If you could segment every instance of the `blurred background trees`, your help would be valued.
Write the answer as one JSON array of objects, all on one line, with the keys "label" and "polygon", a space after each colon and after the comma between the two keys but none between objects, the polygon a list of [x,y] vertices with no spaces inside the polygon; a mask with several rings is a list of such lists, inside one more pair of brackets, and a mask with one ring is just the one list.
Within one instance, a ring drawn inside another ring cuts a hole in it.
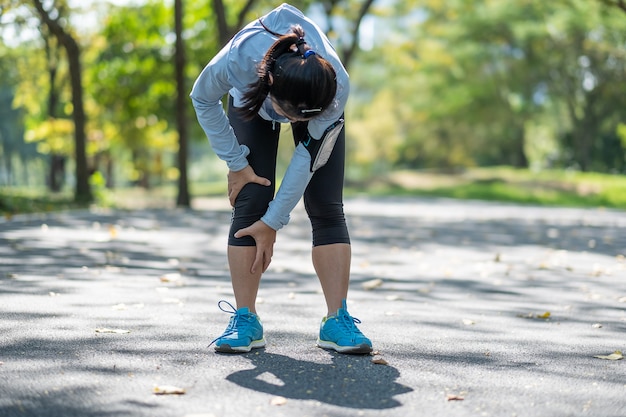
[{"label": "blurred background trees", "polygon": [[[626,8],[621,0],[514,0],[333,0],[319,1],[292,1],[327,31],[351,73],[352,93],[347,112],[349,179],[359,180],[380,177],[395,169],[435,169],[453,171],[469,167],[503,165],[540,169],[553,168],[621,174],[626,173]],[[201,68],[240,27],[279,4],[266,0],[143,0],[110,2],[58,0],[0,0],[0,186],[23,187],[47,186],[52,192],[71,188],[77,200],[91,200],[92,187],[152,187],[174,183],[179,191],[178,205],[189,206],[188,180],[193,184],[223,178],[225,166],[213,156],[186,97]]]}]

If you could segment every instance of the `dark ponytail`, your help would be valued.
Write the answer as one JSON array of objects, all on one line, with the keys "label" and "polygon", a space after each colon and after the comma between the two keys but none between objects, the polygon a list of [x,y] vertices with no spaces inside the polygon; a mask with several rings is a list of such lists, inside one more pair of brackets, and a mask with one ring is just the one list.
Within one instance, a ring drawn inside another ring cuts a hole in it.
[{"label": "dark ponytail", "polygon": [[[307,119],[314,117],[326,109],[332,102],[336,94],[336,74],[331,64],[316,53],[306,44],[304,31],[300,25],[292,25],[290,34],[280,35],[270,30],[261,22],[262,26],[271,33],[279,37],[266,53],[258,68],[258,77],[257,81],[248,85],[248,89],[243,96],[243,106],[244,118],[251,119],[258,113],[268,95],[271,94],[288,116]],[[270,86],[270,72],[274,82]],[[291,49],[295,44],[297,51]]]}]

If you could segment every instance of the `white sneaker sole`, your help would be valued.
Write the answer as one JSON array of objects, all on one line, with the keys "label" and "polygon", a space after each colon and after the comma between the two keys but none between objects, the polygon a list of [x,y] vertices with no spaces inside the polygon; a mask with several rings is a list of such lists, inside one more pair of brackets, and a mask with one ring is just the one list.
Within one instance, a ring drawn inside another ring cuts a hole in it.
[{"label": "white sneaker sole", "polygon": [[330,341],[326,341],[319,339],[317,341],[317,346],[321,348],[326,349],[333,350],[340,353],[353,354],[367,354],[372,352],[372,347],[365,343],[359,345],[351,346],[340,346],[335,343]]},{"label": "white sneaker sole", "polygon": [[226,343],[220,345],[215,347],[215,351],[223,353],[245,353],[249,352],[253,349],[266,347],[266,343],[264,338],[258,340],[252,341],[250,345],[244,346],[236,346],[232,347],[232,346]]}]

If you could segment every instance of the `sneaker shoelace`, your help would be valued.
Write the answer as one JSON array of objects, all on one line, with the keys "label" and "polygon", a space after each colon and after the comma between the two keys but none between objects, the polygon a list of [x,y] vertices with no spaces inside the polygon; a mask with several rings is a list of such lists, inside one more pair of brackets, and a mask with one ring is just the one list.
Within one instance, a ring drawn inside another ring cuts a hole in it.
[{"label": "sneaker shoelace", "polygon": [[[233,334],[237,331],[238,324],[243,321],[249,321],[249,318],[239,313],[237,309],[229,302],[225,300],[220,300],[218,303],[218,308],[224,312],[231,314],[231,318],[227,327],[223,334],[213,340],[207,347],[211,346],[216,342],[221,339],[229,336]],[[230,308],[228,309],[222,308],[222,303],[226,304]]]},{"label": "sneaker shoelace", "polygon": [[357,336],[361,336],[362,332],[357,328],[356,324],[360,324],[362,322],[357,318],[353,317],[346,312],[337,316],[336,317],[338,321],[347,332],[350,333],[352,340]]}]

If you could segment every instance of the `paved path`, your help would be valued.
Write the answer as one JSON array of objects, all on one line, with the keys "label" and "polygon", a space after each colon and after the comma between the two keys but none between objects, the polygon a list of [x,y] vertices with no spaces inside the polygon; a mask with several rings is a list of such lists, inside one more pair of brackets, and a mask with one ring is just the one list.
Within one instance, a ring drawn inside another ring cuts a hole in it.
[{"label": "paved path", "polygon": [[[225,256],[225,239],[230,212],[223,202],[205,201],[197,210],[88,211],[13,218],[0,222],[0,416],[116,417],[345,416],[576,416],[621,417],[626,415],[626,362],[594,358],[626,347],[626,212],[598,210],[554,209],[444,200],[394,199],[350,199],[346,204],[353,241],[353,274],[348,307],[388,365],[374,364],[371,356],[341,356],[314,347],[319,320],[324,313],[323,299],[310,262],[310,232],[302,207],[296,209],[291,224],[279,234],[273,263],[261,284],[259,309],[266,331],[267,349],[244,355],[218,355],[205,346],[224,329],[229,316],[216,309],[219,299],[232,300]],[[185,395],[154,395],[154,387],[183,387]],[[125,330],[130,333],[105,333],[105,329]]]}]

